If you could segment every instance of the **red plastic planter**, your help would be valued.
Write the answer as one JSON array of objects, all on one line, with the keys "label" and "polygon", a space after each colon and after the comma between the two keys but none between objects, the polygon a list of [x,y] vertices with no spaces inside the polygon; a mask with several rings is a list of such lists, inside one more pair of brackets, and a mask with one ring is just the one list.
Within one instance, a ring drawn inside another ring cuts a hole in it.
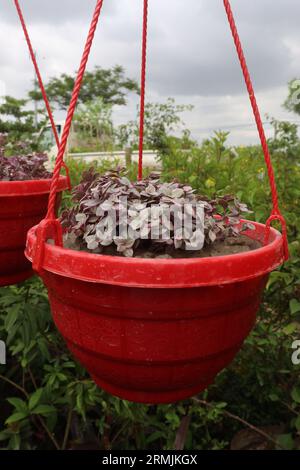
[{"label": "red plastic planter", "polygon": [[[213,382],[215,375],[232,360],[253,326],[263,290],[269,273],[284,261],[282,235],[271,228],[269,245],[251,252],[215,258],[169,260],[135,259],[97,255],[74,251],[46,244],[43,267],[41,275],[47,288],[55,322],[73,354],[85,367],[100,387],[122,398],[138,402],[153,403],[173,402],[196,394]],[[36,244],[35,227],[28,234],[26,256],[32,261]],[[255,223],[256,230],[247,233],[249,237],[262,241],[266,226]]]},{"label": "red plastic planter", "polygon": [[[50,189],[51,180],[17,181],[0,181],[0,286],[8,285],[23,281],[33,275],[31,265],[27,260],[24,255],[27,231],[41,220],[46,214]],[[60,177],[58,191],[60,192],[68,188],[67,177]]]}]

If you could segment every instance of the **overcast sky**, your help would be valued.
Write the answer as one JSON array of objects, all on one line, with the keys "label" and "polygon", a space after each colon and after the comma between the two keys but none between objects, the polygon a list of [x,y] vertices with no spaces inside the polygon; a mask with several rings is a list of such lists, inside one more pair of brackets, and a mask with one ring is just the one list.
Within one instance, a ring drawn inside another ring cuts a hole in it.
[{"label": "overcast sky", "polygon": [[[147,100],[163,102],[170,95],[179,103],[193,104],[196,108],[183,116],[186,124],[192,131],[193,136],[199,140],[210,135],[214,129],[226,129],[231,131],[231,142],[244,144],[257,142],[257,137],[249,104],[226,18],[222,0],[149,0],[149,44],[148,59]],[[282,107],[287,91],[287,81],[300,75],[299,65],[300,61],[300,0],[231,0],[263,117],[267,114],[280,119],[300,120],[297,116],[286,112]],[[95,5],[95,0],[20,0],[44,79],[64,73],[74,73],[79,63],[88,28],[88,23]],[[142,6],[143,0],[105,0],[88,68],[95,66],[109,67],[119,64],[124,66],[129,77],[139,79]],[[32,88],[33,71],[15,10],[13,0],[0,0],[0,78],[7,94],[22,97]],[[117,123],[125,122],[135,115],[136,98],[131,97],[127,108],[115,109],[115,119]]]}]

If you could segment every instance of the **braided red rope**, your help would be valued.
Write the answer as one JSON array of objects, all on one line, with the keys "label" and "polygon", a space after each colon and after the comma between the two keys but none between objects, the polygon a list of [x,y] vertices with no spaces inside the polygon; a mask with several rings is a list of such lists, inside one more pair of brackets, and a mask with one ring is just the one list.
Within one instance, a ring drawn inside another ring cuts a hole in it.
[{"label": "braided red rope", "polygon": [[59,177],[63,161],[65,151],[73,118],[84,75],[90,52],[94,37],[104,0],[97,0],[97,2],[93,16],[89,32],[78,72],[73,91],[62,136],[57,157],[51,185],[48,207],[48,211],[45,219],[55,219],[55,211],[56,195]]},{"label": "braided red rope", "polygon": [[[56,142],[57,147],[59,148],[59,138],[52,111],[43,82],[41,74],[37,63],[36,58],[29,35],[22,10],[18,0],[14,0],[16,8],[21,24],[28,47],[31,59],[33,64],[44,101],[53,132]],[[69,189],[71,189],[71,185],[68,167],[64,162],[63,165],[66,171],[66,177],[67,175]]]},{"label": "braided red rope", "polygon": [[86,67],[94,37],[104,0],[97,0],[84,50],[74,86],[61,141],[59,147],[52,180],[48,204],[48,211],[45,219],[40,222],[36,229],[36,244],[32,262],[34,271],[41,272],[45,249],[45,240],[53,238],[57,246],[62,246],[62,229],[60,221],[55,218],[55,214],[56,196],[61,168],[63,164],[63,160],[71,125]]},{"label": "braided red rope", "polygon": [[147,50],[147,39],[148,17],[148,0],[144,0],[143,19],[143,28],[142,51],[141,79],[141,85],[140,108],[140,118],[139,141],[139,158],[138,175],[138,179],[141,180],[143,176],[143,156],[144,134],[144,127],[145,105],[145,100],[146,78]]},{"label": "braided red rope", "polygon": [[[98,21],[104,0],[97,0],[97,2],[90,29],[74,87],[65,125],[56,161],[51,187],[47,216],[39,225],[36,232],[37,236],[37,241],[33,264],[34,269],[41,270],[45,241],[46,237],[54,236],[56,243],[62,246],[62,234],[60,222],[55,219],[55,208],[57,185],[72,121],[86,66],[93,40]],[[286,223],[279,209],[277,190],[275,180],[270,154],[261,118],[255,96],[253,87],[240,40],[231,8],[229,0],[223,0],[237,51],[252,107],[263,150],[268,172],[272,194],[273,208],[271,215],[266,224],[267,225],[265,242],[267,243],[271,224],[273,220],[279,220],[282,225],[285,258],[288,259],[288,248]],[[144,0],[143,33],[142,60],[141,85],[140,133],[139,152],[139,178],[142,178],[143,142],[144,132],[145,96],[146,68],[147,36],[148,0]]]},{"label": "braided red rope", "polygon": [[232,34],[244,77],[257,127],[263,151],[271,189],[273,208],[271,215],[266,224],[267,228],[266,232],[265,243],[267,243],[269,237],[271,221],[277,220],[281,222],[285,257],[287,260],[289,256],[288,250],[287,229],[285,220],[280,211],[279,207],[278,196],[274,172],[272,165],[270,153],[260,113],[257,103],[253,86],[248,68],[242,46],[229,0],[223,0],[224,5],[228,19]]}]

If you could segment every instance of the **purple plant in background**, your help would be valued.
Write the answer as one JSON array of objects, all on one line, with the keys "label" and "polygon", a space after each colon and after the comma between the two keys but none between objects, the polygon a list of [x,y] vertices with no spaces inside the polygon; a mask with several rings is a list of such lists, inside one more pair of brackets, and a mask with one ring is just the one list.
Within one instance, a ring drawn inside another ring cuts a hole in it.
[{"label": "purple plant in background", "polygon": [[52,175],[44,166],[48,159],[47,155],[41,153],[28,155],[24,156],[20,155],[8,157],[4,155],[5,146],[6,140],[4,135],[0,135],[0,181],[21,181],[41,179],[48,179],[52,177]]}]

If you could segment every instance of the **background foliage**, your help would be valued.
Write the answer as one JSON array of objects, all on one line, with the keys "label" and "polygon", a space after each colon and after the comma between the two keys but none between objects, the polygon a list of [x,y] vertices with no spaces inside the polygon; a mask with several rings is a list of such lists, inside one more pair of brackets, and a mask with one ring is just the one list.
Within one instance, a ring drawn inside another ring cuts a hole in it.
[{"label": "background foliage", "polygon": [[[0,339],[6,341],[8,364],[0,367],[0,446],[6,449],[197,449],[266,449],[271,448],[300,449],[300,367],[291,362],[293,340],[300,340],[300,245],[299,241],[300,219],[300,170],[299,166],[300,144],[296,126],[287,122],[274,122],[274,136],[269,142],[276,174],[281,206],[288,223],[291,260],[270,276],[255,328],[232,364],[220,374],[208,390],[196,397],[173,405],[147,406],[131,403],[114,398],[96,387],[81,367],[71,357],[52,321],[46,291],[39,279],[34,278],[21,285],[0,289]],[[200,145],[192,140],[187,130],[178,137],[171,135],[178,122],[180,111],[172,100],[164,105],[149,105],[147,140],[158,148],[163,180],[174,178],[190,184],[200,192],[211,196],[221,193],[233,192],[254,210],[253,219],[265,222],[271,210],[270,191],[261,149],[257,146],[231,148],[227,143],[228,134],[220,131]],[[125,142],[131,135],[133,147],[137,128],[134,122],[114,132],[114,146],[121,146],[118,131]],[[69,160],[69,165],[73,184],[78,184],[81,172],[88,166],[83,162]],[[98,170],[102,172],[117,164],[117,160],[98,164]],[[129,176],[136,179],[136,165],[129,168]],[[70,205],[70,195],[66,194],[63,203],[65,207]]]},{"label": "background foliage", "polygon": [[[91,71],[86,71],[79,97],[78,103],[83,104],[90,102],[101,97],[105,104],[116,105],[126,105],[126,95],[130,92],[139,93],[139,87],[136,81],[125,76],[125,72],[122,66],[117,65],[110,69],[104,69],[98,66]],[[45,87],[50,102],[62,110],[66,110],[69,105],[75,81],[74,76],[63,74],[61,76],[51,78],[48,82]],[[29,91],[29,98],[39,103],[43,100],[41,92],[36,90]]]}]

